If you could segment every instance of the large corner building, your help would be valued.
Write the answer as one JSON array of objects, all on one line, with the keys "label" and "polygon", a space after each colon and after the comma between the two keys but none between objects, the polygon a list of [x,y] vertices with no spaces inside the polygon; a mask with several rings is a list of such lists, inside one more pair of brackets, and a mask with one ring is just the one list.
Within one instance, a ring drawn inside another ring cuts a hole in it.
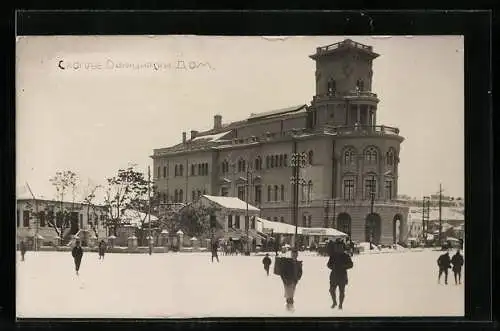
[{"label": "large corner building", "polygon": [[408,207],[397,204],[399,152],[404,139],[397,128],[377,124],[378,96],[372,90],[372,63],[378,56],[371,47],[347,39],[341,42],[319,48],[309,57],[316,62],[315,80],[316,92],[310,103],[252,115],[240,121],[224,124],[221,115],[214,115],[213,129],[203,132],[192,130],[189,137],[183,132],[181,143],[170,147],[155,149],[153,154],[155,182],[165,202],[188,202],[196,200],[203,194],[238,197],[261,209],[261,216],[272,221],[294,223],[292,177],[294,173],[291,166],[292,153],[304,153],[307,157],[307,166],[300,169],[298,225],[308,227],[334,227],[348,234],[356,241],[371,241],[382,244],[406,241]]}]

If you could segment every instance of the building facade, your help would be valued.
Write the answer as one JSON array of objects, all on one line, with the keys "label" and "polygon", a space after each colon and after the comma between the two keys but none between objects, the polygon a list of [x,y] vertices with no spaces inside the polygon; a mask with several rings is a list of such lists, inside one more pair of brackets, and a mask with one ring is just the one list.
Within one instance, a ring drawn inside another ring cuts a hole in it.
[{"label": "building facade", "polygon": [[317,48],[316,53],[310,56],[316,63],[316,92],[310,103],[252,115],[243,120],[223,125],[221,115],[215,115],[212,129],[205,132],[191,131],[189,136],[183,131],[181,143],[165,148],[154,149],[152,157],[155,171],[154,180],[165,202],[188,202],[197,200],[203,194],[238,197],[251,203],[261,209],[261,217],[274,221],[295,223],[292,211],[293,193],[291,160],[293,152],[307,155],[307,166],[300,169],[301,185],[299,192],[299,226],[312,227],[333,227],[348,234],[356,241],[370,241],[387,244],[406,240],[400,235],[407,233],[408,207],[397,203],[399,152],[404,139],[399,133],[399,129],[376,124],[378,99],[372,89],[372,61],[379,56],[370,47],[348,39],[338,43]]},{"label": "building facade", "polygon": [[21,198],[17,200],[16,221],[17,235],[18,239],[33,238],[38,234],[43,244],[59,245],[59,237],[55,229],[49,224],[62,220],[59,216],[61,209],[70,212],[70,220],[68,226],[64,229],[63,236],[63,244],[71,239],[73,235],[78,235],[84,242],[88,237],[95,236],[101,238],[106,238],[107,230],[106,232],[105,222],[107,215],[106,209],[102,206],[91,206],[81,203],[63,202],[61,208],[61,202],[52,200],[38,199],[37,200]]}]

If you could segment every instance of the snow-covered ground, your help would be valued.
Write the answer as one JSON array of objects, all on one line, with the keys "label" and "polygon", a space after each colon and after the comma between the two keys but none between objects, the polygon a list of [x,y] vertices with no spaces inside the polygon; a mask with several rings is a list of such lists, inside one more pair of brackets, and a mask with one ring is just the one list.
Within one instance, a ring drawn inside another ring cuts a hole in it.
[{"label": "snow-covered ground", "polygon": [[84,253],[79,277],[75,276],[70,252],[28,252],[23,263],[18,256],[17,269],[17,317],[88,318],[94,317],[107,318],[221,317],[264,317],[281,316],[285,317],[378,316],[464,316],[464,285],[455,285],[451,271],[448,286],[437,284],[437,258],[441,252],[429,251],[394,254],[372,254],[353,256],[354,268],[350,270],[344,310],[332,309],[329,293],[329,271],[326,266],[327,258],[306,254],[298,257],[304,261],[303,279],[298,284],[295,299],[295,309],[294,313],[286,311],[282,284],[279,277],[271,274],[268,278],[263,269],[261,256],[220,256],[220,263],[210,263],[210,253],[176,253],[147,255],[135,254],[107,254],[104,261],[99,261],[96,253]]}]

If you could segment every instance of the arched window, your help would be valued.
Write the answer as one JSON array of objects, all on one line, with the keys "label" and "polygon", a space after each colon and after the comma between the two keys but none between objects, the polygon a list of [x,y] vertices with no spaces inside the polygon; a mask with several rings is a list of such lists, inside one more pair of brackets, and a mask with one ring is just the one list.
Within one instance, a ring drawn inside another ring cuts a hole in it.
[{"label": "arched window", "polygon": [[[178,166],[176,163],[174,171],[175,176],[176,176],[180,175],[178,173]],[[159,168],[158,169],[159,171]]]},{"label": "arched window", "polygon": [[359,91],[363,91],[364,89],[364,81],[362,80],[358,80],[356,85],[358,90]]},{"label": "arched window", "polygon": [[267,191],[267,201],[271,201],[271,197],[272,193],[271,195],[272,187],[269,185],[268,184]]},{"label": "arched window", "polygon": [[181,188],[179,191],[179,201],[177,202],[183,202],[184,200],[183,190]]},{"label": "arched window", "polygon": [[280,216],[280,221],[281,223],[285,223],[284,217],[282,216]]},{"label": "arched window", "polygon": [[307,184],[307,200],[308,202],[312,201],[312,194],[313,184],[312,180],[309,180]]},{"label": "arched window", "polygon": [[279,155],[279,167],[283,167],[283,155],[281,155],[283,154]]},{"label": "arched window", "polygon": [[257,157],[255,160],[254,164],[255,170],[260,170],[259,167],[259,161],[260,157]]},{"label": "arched window", "polygon": [[312,215],[308,215],[308,227],[311,227],[312,225]]},{"label": "arched window", "polygon": [[175,189],[174,198],[174,202],[177,202],[175,203],[179,202],[179,198],[178,191],[179,190]]},{"label": "arched window", "polygon": [[193,163],[191,166],[191,176],[195,176],[195,166]]},{"label": "arched window", "polygon": [[271,156],[271,161],[270,162],[271,168],[274,168],[275,166],[275,160],[274,156]]},{"label": "arched window", "polygon": [[166,178],[167,176],[167,168],[165,165],[163,168],[163,177]]},{"label": "arched window", "polygon": [[355,159],[355,154],[353,149],[351,148],[349,148],[344,151],[343,159],[344,165],[349,165],[354,163]]},{"label": "arched window", "polygon": [[277,185],[275,185],[274,188],[274,201],[278,201],[279,191],[279,189]]},{"label": "arched window", "polygon": [[311,149],[308,153],[308,162],[311,166],[313,163],[313,152]]},{"label": "arched window", "polygon": [[395,164],[395,152],[393,148],[390,148],[388,152],[387,151],[386,161],[387,165],[391,165],[391,166]]},{"label": "arched window", "polygon": [[270,168],[270,156],[266,156],[266,168]]},{"label": "arched window", "polygon": [[336,81],[334,79],[330,79],[327,84],[328,95],[331,95],[335,93],[336,91]]},{"label": "arched window", "polygon": [[157,176],[159,179],[161,174],[160,171],[160,167],[158,167],[157,170]]},{"label": "arched window", "polygon": [[277,155],[274,156],[274,161],[275,167],[278,167],[279,165],[279,156]]},{"label": "arched window", "polygon": [[246,170],[246,161],[244,160],[242,160],[242,172],[245,172]]},{"label": "arched window", "polygon": [[178,175],[183,176],[183,167],[182,163],[179,167],[179,170],[180,174]]},{"label": "arched window", "polygon": [[284,167],[288,167],[288,157],[286,153],[284,156]]},{"label": "arched window", "polygon": [[283,185],[281,185],[281,192],[280,190],[281,194],[281,201],[285,201],[285,186]]},{"label": "arched window", "polygon": [[307,227],[307,216],[305,215],[303,215],[302,220],[302,225],[303,227]]},{"label": "arched window", "polygon": [[370,147],[366,149],[364,154],[365,158],[365,161],[370,164],[376,164],[377,162],[377,152],[375,148],[374,147]]}]

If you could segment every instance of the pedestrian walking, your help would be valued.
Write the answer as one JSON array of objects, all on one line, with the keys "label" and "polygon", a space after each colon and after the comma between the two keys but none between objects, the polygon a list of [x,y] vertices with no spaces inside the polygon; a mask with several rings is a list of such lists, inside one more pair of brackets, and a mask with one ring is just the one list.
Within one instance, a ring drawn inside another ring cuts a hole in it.
[{"label": "pedestrian walking", "polygon": [[105,255],[106,249],[106,244],[104,240],[101,240],[98,247],[99,258],[101,261],[101,259],[103,260]]},{"label": "pedestrian walking", "polygon": [[26,250],[26,246],[24,238],[22,240],[21,238],[20,245],[21,261],[24,261],[25,257]]},{"label": "pedestrian walking", "polygon": [[83,254],[83,251],[79,240],[77,240],[73,249],[72,250],[72,255],[74,260],[76,273],[77,277],[79,275],[79,271],[82,258]]},{"label": "pedestrian walking", "polygon": [[272,262],[270,258],[268,253],[267,252],[265,256],[262,261],[264,268],[267,274],[268,277],[269,275],[269,269]]},{"label": "pedestrian walking", "polygon": [[214,258],[216,258],[217,262],[219,262],[218,253],[218,245],[217,241],[214,241],[212,245],[212,257],[211,259],[213,264]]},{"label": "pedestrian walking", "polygon": [[443,273],[445,274],[445,284],[447,284],[448,278],[448,271],[451,267],[451,262],[448,250],[447,252],[441,255],[440,256],[437,261],[438,266],[439,270],[438,279],[438,285],[440,282],[440,280]]},{"label": "pedestrian walking", "polygon": [[452,265],[453,265],[452,270],[454,274],[455,283],[457,286],[457,277],[458,279],[458,284],[461,284],[461,270],[464,263],[464,259],[462,255],[460,253],[460,249],[457,249],[457,250],[456,254],[452,257],[451,261]]},{"label": "pedestrian walking", "polygon": [[298,256],[298,251],[295,247],[291,252],[291,258],[282,257],[280,258],[276,258],[275,267],[276,269],[276,264],[279,263],[278,272],[282,280],[284,287],[284,294],[286,301],[286,306],[287,310],[294,310],[294,296],[296,288],[297,282],[301,279],[303,271],[302,262],[297,260]]},{"label": "pedestrian walking", "polygon": [[327,267],[331,270],[329,279],[330,283],[329,292],[331,296],[333,302],[331,308],[335,308],[337,305],[336,290],[338,286],[339,289],[339,297],[338,308],[343,310],[343,305],[345,297],[345,288],[348,283],[348,278],[347,271],[353,267],[353,263],[350,255],[346,253],[345,249],[345,245],[341,242],[337,242],[331,246],[332,251],[327,264]]}]

